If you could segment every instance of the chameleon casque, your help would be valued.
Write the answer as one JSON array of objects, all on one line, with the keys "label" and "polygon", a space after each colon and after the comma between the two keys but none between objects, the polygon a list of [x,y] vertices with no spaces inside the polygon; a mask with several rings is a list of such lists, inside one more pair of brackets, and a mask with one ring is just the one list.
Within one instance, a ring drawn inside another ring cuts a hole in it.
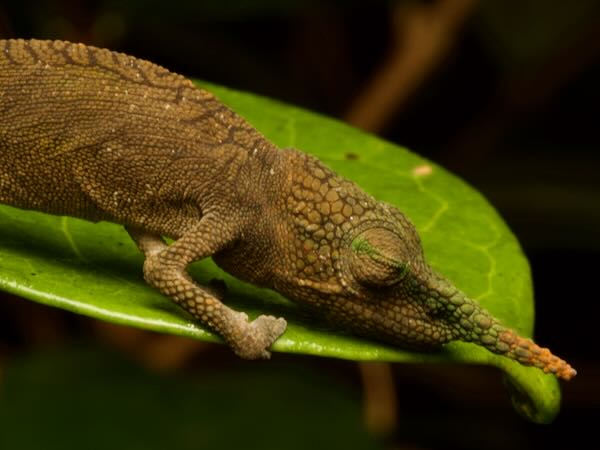
[{"label": "chameleon casque", "polygon": [[[576,372],[567,363],[505,326],[427,265],[415,227],[397,208],[374,199],[355,184],[335,174],[315,158],[293,149],[278,149],[249,124],[207,92],[197,88],[187,79],[146,61],[103,49],[60,41],[0,40],[0,203],[93,221],[122,223],[145,256],[143,271],[146,282],[179,304],[204,326],[219,334],[241,358],[269,358],[268,348],[286,329],[285,319],[262,315],[250,322],[245,314],[226,307],[210,289],[196,284],[185,270],[190,263],[210,256],[225,270],[238,278],[274,289],[336,325],[371,338],[410,348],[435,348],[453,340],[473,342],[494,352],[569,380]],[[175,240],[168,246],[162,237]]]}]

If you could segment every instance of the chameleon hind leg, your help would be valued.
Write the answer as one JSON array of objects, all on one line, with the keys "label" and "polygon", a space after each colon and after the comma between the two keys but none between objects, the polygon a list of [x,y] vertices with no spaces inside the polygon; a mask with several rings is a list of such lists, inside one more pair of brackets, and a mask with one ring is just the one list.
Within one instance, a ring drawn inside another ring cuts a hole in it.
[{"label": "chameleon hind leg", "polygon": [[209,221],[206,217],[201,220],[198,227],[186,234],[170,245],[166,244],[161,236],[133,228],[126,229],[145,256],[144,269],[144,277],[147,283],[169,297],[188,312],[204,326],[220,335],[238,356],[247,359],[266,359],[270,357],[269,346],[285,331],[286,323],[285,319],[262,315],[250,323],[245,313],[236,311],[228,307],[212,294],[210,288],[204,288],[193,281],[186,269],[189,264],[215,253],[227,243],[227,238],[222,234],[211,232]]}]

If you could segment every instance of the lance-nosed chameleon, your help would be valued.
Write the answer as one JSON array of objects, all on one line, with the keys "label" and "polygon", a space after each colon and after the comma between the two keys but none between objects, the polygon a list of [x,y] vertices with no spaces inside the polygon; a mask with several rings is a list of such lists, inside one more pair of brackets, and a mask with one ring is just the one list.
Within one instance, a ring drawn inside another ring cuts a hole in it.
[{"label": "lance-nosed chameleon", "polygon": [[[393,206],[376,200],[351,181],[339,176],[314,157],[293,149],[279,149],[212,94],[193,85],[188,79],[148,62],[108,50],[60,41],[0,40],[0,202],[22,208],[98,221],[111,221],[124,226],[145,256],[143,271],[146,282],[177,303],[205,327],[219,334],[241,358],[269,358],[269,347],[286,329],[285,319],[263,315],[250,322],[246,314],[227,307],[212,290],[196,283],[185,270],[190,263],[210,256],[222,269],[243,280],[273,289],[303,305],[335,325],[381,341],[412,348],[435,348],[453,340],[472,342],[505,356],[568,380],[576,373],[567,363],[508,328],[427,265],[418,234],[408,218]],[[163,238],[174,239],[169,246]]]}]

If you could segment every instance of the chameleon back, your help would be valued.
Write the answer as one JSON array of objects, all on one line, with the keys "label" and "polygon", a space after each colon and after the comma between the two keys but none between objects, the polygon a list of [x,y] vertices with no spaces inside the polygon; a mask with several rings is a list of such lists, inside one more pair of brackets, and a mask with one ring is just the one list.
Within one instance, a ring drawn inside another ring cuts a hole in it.
[{"label": "chameleon back", "polygon": [[[111,220],[123,223],[136,216],[142,225],[155,221],[148,211],[158,212],[171,222],[165,225],[174,235],[201,214],[196,199],[186,198],[181,193],[193,191],[197,196],[215,187],[207,181],[216,179],[230,165],[242,164],[248,149],[266,145],[264,139],[247,123],[217,100],[212,94],[197,88],[187,79],[151,63],[108,50],[58,41],[2,40],[0,47],[0,202],[56,214],[72,215],[92,220]],[[173,211],[165,210],[165,205],[171,205]]]}]

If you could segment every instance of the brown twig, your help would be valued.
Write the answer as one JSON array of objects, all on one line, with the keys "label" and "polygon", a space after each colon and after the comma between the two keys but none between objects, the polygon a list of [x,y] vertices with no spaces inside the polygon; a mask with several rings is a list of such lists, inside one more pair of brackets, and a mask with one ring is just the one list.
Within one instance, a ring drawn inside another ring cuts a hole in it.
[{"label": "brown twig", "polygon": [[386,363],[368,362],[360,362],[358,365],[362,379],[364,399],[363,403],[364,407],[364,419],[368,430],[376,434],[389,434],[396,428],[397,420],[397,411],[396,392],[394,379],[390,364]]},{"label": "brown twig", "polygon": [[469,16],[476,4],[476,0],[438,0],[430,5],[414,4],[407,6],[403,4],[398,5],[393,12],[393,28],[394,36],[391,50],[388,57],[365,88],[355,99],[345,116],[345,120],[356,126],[372,132],[378,132],[385,126],[391,115],[402,109],[410,97],[453,46],[464,22]]}]

